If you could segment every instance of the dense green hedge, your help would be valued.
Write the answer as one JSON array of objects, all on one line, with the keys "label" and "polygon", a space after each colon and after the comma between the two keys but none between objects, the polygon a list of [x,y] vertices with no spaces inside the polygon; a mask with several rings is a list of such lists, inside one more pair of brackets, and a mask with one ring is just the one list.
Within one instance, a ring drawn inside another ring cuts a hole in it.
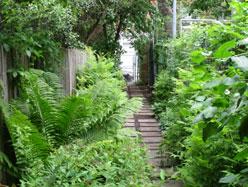
[{"label": "dense green hedge", "polygon": [[32,187],[43,186],[52,186],[56,187],[65,186],[136,186],[149,186],[150,182],[149,176],[150,172],[150,169],[147,164],[147,159],[143,156],[146,154],[144,150],[139,148],[140,145],[132,139],[126,137],[121,139],[111,140],[106,140],[91,144],[86,146],[83,141],[77,141],[73,144],[61,147],[49,156],[46,163],[40,163],[30,170],[28,177],[22,182],[22,186],[28,186]]},{"label": "dense green hedge", "polygon": [[[197,29],[197,35],[194,31],[187,33],[181,37],[172,41],[167,45],[168,49],[166,55],[167,60],[162,67],[167,67],[166,71],[162,71],[159,76],[155,88],[155,97],[155,107],[158,116],[165,131],[163,150],[171,153],[171,158],[175,166],[178,166],[179,172],[178,177],[184,180],[186,186],[198,187],[239,186],[247,186],[248,182],[248,143],[247,122],[248,110],[247,78],[248,74],[247,41],[248,34],[245,32],[248,28],[247,13],[248,8],[247,3],[243,3],[234,1],[231,5],[237,10],[233,16],[233,22],[226,25],[215,25],[203,27]],[[171,66],[174,61],[175,65]],[[171,46],[172,50],[168,50]]]}]

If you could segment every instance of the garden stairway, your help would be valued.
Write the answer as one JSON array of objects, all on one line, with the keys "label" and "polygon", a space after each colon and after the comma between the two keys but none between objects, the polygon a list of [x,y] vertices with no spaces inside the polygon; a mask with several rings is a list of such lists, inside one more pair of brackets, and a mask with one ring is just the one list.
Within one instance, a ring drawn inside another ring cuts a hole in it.
[{"label": "garden stairway", "polygon": [[131,117],[132,118],[127,119],[125,126],[132,129],[137,131],[140,132],[142,138],[142,142],[146,145],[148,149],[148,153],[151,164],[159,168],[164,166],[162,156],[159,151],[159,146],[162,140],[162,137],[160,127],[158,121],[153,117],[155,117],[150,104],[149,101],[149,91],[147,87],[143,86],[128,86],[128,94],[130,98],[135,97],[140,97],[142,100],[142,106],[139,112],[138,112]]},{"label": "garden stairway", "polygon": [[[131,117],[126,120],[125,127],[128,128],[135,130],[139,132],[142,139],[142,143],[146,146],[148,150],[148,154],[150,162],[156,169],[156,170],[159,174],[160,169],[165,169],[170,167],[170,162],[169,164],[168,160],[165,155],[162,154],[159,148],[161,143],[163,139],[162,134],[159,123],[155,118],[155,116],[150,103],[149,100],[151,96],[151,92],[149,88],[145,86],[140,86],[130,85],[127,89],[128,94],[130,98],[135,97],[140,97],[142,100],[142,106],[140,110]],[[165,185],[168,187],[178,187],[182,186],[181,184],[174,181],[168,181]]]}]

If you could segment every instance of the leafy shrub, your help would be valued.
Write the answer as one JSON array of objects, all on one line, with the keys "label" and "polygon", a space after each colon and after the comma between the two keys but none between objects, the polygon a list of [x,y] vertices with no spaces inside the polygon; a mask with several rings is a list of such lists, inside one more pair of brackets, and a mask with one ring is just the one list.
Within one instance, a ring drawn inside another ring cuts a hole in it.
[{"label": "leafy shrub", "polygon": [[[13,101],[9,108],[6,104],[1,103],[1,107],[4,113],[5,118],[17,159],[17,165],[20,172],[19,173],[22,177],[26,175],[27,170],[36,166],[36,164],[45,162],[48,155],[52,153],[61,146],[69,144],[77,139],[81,139],[85,146],[91,143],[108,139],[116,135],[118,130],[123,127],[126,117],[136,110],[140,105],[140,101],[136,99],[129,100],[126,93],[122,91],[123,81],[113,69],[113,63],[106,64],[113,61],[103,58],[103,60],[95,61],[89,61],[85,70],[87,73],[82,72],[81,78],[91,84],[80,86],[79,85],[75,95],[69,96],[63,95],[62,87],[59,79],[55,74],[38,70],[31,69],[23,73],[21,84],[21,94],[20,99]],[[111,68],[112,72],[108,72]],[[90,74],[91,70],[94,74]]]},{"label": "leafy shrub", "polygon": [[[197,50],[194,46],[180,51],[177,49],[171,58],[175,58],[175,61],[182,60],[182,64],[178,66],[175,76],[176,80],[176,86],[173,93],[168,102],[164,104],[165,108],[159,115],[160,119],[165,131],[164,151],[168,151],[180,161],[176,160],[179,167],[180,176],[184,181],[187,186],[197,187],[206,186],[247,186],[247,114],[247,67],[243,65],[248,62],[247,53],[247,43],[244,39],[248,36],[242,31],[248,24],[241,21],[229,24],[203,28],[205,34],[205,38],[199,37],[200,44]],[[247,3],[235,2],[232,4],[239,8],[234,16],[236,21],[244,19],[244,14],[239,14],[247,9]],[[186,62],[180,58],[182,55],[186,55]],[[182,53],[178,57],[177,53]],[[162,100],[156,102],[165,102]]]},{"label": "leafy shrub", "polygon": [[150,168],[147,164],[147,158],[143,155],[147,154],[145,152],[138,143],[131,139],[126,137],[125,139],[106,140],[91,144],[87,146],[83,142],[79,140],[72,144],[61,147],[48,157],[47,163],[40,163],[31,170],[27,178],[22,181],[22,186],[33,186],[37,187],[42,186],[116,186],[149,186],[150,182],[149,178]]},{"label": "leafy shrub", "polygon": [[160,113],[165,110],[166,106],[164,106],[168,101],[171,96],[172,98],[174,87],[175,87],[175,83],[171,75],[168,71],[162,71],[157,78],[154,88],[154,99],[155,111],[156,113]]},{"label": "leafy shrub", "polygon": [[92,85],[94,85],[99,81],[104,80],[108,80],[109,82],[113,82],[117,83],[118,82],[120,87],[124,86],[124,81],[123,76],[120,70],[115,67],[115,60],[111,58],[107,58],[100,56],[95,56],[92,51],[88,50],[88,58],[87,63],[82,66],[78,71],[77,76],[77,85],[78,89],[87,88]]}]

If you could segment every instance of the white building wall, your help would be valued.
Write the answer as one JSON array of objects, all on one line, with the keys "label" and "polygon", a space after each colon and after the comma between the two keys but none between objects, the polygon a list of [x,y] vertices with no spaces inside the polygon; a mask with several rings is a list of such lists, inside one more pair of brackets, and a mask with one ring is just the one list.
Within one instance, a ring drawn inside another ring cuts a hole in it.
[{"label": "white building wall", "polygon": [[123,72],[123,74],[128,74],[133,77],[135,77],[135,74],[137,74],[137,54],[134,47],[132,45],[130,40],[125,37],[122,36],[120,40],[120,43],[124,52],[121,56],[121,66],[120,64],[121,69]]}]

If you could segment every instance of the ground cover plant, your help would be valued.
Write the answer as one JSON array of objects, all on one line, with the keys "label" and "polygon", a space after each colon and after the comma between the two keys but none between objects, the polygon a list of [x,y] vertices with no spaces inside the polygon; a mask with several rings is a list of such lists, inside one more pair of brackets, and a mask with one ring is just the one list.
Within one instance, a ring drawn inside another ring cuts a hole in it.
[{"label": "ground cover plant", "polygon": [[[169,43],[180,48],[174,48],[172,52],[167,52],[167,62],[161,67],[165,67],[166,71],[162,71],[155,86],[155,96],[164,93],[164,97],[155,97],[155,107],[164,129],[165,137],[163,148],[164,151],[169,151],[171,155],[172,163],[179,168],[179,177],[184,181],[186,186],[198,187],[207,186],[248,186],[247,163],[247,135],[247,69],[247,34],[245,31],[247,27],[247,13],[243,13],[248,9],[246,2],[241,2],[233,1],[230,5],[236,9],[233,20],[230,24],[205,27],[200,28],[201,32],[196,35],[189,33]],[[170,62],[175,62],[174,66],[170,66]],[[165,90],[163,89],[169,85],[169,89]],[[179,44],[183,44],[181,49]]]},{"label": "ground cover plant", "polygon": [[[72,185],[79,186],[110,186],[115,184],[124,185],[143,185],[149,182],[149,177],[150,168],[147,162],[144,149],[139,147],[139,140],[128,138],[132,133],[121,130],[127,116],[131,114],[141,105],[138,99],[128,99],[126,94],[123,90],[124,86],[123,78],[112,60],[102,57],[98,57],[98,61],[92,52],[89,60],[78,73],[78,84],[77,89],[72,96],[64,96],[59,78],[55,74],[38,70],[31,69],[23,73],[21,80],[21,84],[20,97],[12,102],[9,106],[1,101],[1,106],[4,116],[11,138],[17,162],[12,164],[16,170],[15,174],[22,182],[22,186],[68,186]],[[91,165],[97,162],[101,165],[95,165]]]}]

